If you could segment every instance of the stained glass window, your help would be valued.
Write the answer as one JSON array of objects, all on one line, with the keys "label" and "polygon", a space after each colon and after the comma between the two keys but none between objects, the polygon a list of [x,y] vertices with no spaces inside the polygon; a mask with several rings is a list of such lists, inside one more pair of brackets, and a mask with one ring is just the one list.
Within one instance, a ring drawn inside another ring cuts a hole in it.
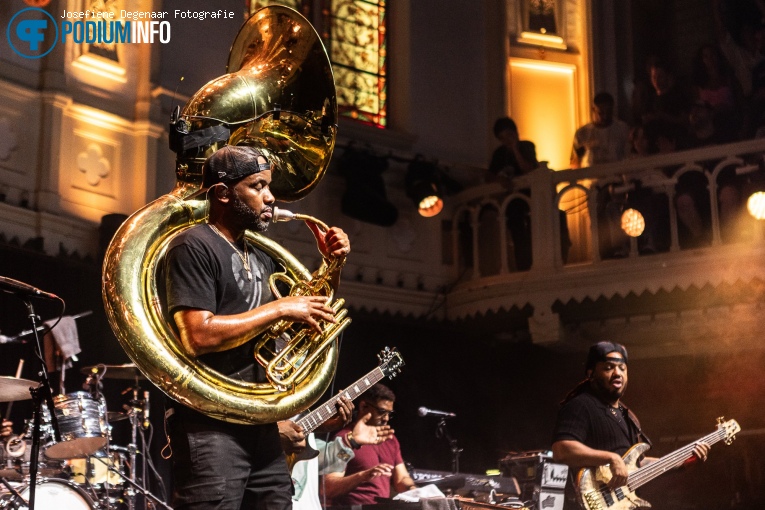
[{"label": "stained glass window", "polygon": [[338,99],[339,114],[383,129],[387,122],[387,101],[386,56],[387,48],[386,25],[386,7],[385,0],[325,0],[325,25],[324,35],[333,67]]},{"label": "stained glass window", "polygon": [[[328,51],[333,69],[337,93],[339,114],[379,128],[387,127],[387,97],[386,61],[387,55],[386,16],[386,0],[322,0],[322,19],[315,26],[322,26],[321,34]],[[251,13],[267,5],[278,4],[294,8],[308,17],[310,21],[315,22],[310,15],[313,9],[313,0],[247,0],[247,9]]]}]

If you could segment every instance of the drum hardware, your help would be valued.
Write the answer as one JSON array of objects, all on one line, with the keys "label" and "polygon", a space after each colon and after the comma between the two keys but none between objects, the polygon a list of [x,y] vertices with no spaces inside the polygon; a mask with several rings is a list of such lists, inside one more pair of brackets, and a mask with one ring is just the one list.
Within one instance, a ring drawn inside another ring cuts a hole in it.
[{"label": "drum hardware", "polygon": [[2,483],[11,494],[15,498],[23,503],[23,504],[28,505],[28,501],[23,498],[22,494],[18,492],[16,488],[12,484],[8,482],[5,477],[0,477],[0,483]]},{"label": "drum hardware", "polygon": [[95,375],[100,379],[139,380],[146,380],[145,376],[140,371],[135,364],[129,363],[128,364],[116,365],[110,365],[100,364],[81,368],[81,373],[88,375]]},{"label": "drum hardware", "polygon": [[[3,337],[1,343],[19,343],[24,344],[28,342],[22,338],[26,336],[47,329],[47,326],[43,325],[39,325],[36,329],[28,329],[21,332],[13,336],[8,337],[8,336]],[[93,312],[90,310],[84,312],[70,316],[75,320],[84,317],[91,315]]]},{"label": "drum hardware", "polygon": [[[38,324],[39,318],[34,309],[32,298],[37,297],[60,300],[62,307],[61,317],[63,315],[65,304],[63,299],[51,294],[43,292],[29,285],[8,278],[0,277],[0,281],[5,282],[2,290],[12,293],[25,304],[31,325],[30,333],[34,333],[35,345],[35,353],[38,359],[40,368],[38,374],[40,378],[40,384],[35,387],[31,387],[25,382],[33,400],[33,427],[30,460],[30,481],[28,502],[30,508],[35,508],[35,503],[40,446],[41,408],[46,404],[51,416],[51,425],[55,440],[60,443],[61,437],[55,409],[50,381],[44,360],[41,339],[38,333],[43,327]],[[12,383],[6,381],[6,386],[18,388],[18,382]]]}]

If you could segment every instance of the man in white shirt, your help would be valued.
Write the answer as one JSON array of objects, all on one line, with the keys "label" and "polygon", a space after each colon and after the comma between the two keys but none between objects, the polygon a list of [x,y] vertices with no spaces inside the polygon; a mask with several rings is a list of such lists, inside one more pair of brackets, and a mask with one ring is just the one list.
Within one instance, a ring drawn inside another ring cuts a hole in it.
[{"label": "man in white shirt", "polygon": [[614,119],[614,98],[608,92],[601,92],[596,95],[593,101],[592,114],[592,122],[580,127],[575,133],[570,163],[571,168],[581,168],[595,165],[623,160],[629,155],[629,128],[626,123],[618,119]]}]

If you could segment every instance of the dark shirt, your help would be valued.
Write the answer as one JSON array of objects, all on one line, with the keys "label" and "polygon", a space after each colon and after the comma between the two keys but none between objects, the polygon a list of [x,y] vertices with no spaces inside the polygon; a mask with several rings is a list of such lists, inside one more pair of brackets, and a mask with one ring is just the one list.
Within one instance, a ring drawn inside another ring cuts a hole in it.
[{"label": "dark shirt", "polygon": [[[623,456],[629,448],[641,441],[650,444],[650,440],[643,434],[636,416],[623,404],[617,409],[602,401],[587,388],[583,392],[570,399],[560,408],[553,436],[553,442],[564,440],[574,440],[594,449],[613,452]],[[570,468],[566,492],[564,510],[579,510],[579,505],[572,485],[577,473]]]},{"label": "dark shirt", "polygon": [[[272,301],[273,297],[268,282],[269,276],[275,271],[276,263],[267,255],[248,242],[249,261],[253,279],[249,282],[240,256],[229,243],[205,224],[193,227],[175,237],[170,244],[162,266],[162,274],[158,281],[165,283],[165,289],[160,289],[159,295],[166,298],[163,308],[171,319],[174,312],[184,308],[207,310],[216,315],[232,315],[245,312]],[[201,355],[198,359],[218,372],[244,381],[259,382],[263,380],[262,370],[256,370],[253,355],[253,342],[248,342],[233,349]],[[168,322],[175,327],[174,320]]]},{"label": "dark shirt", "polygon": [[[526,173],[521,168],[515,154],[511,149],[504,145],[501,145],[494,150],[488,170],[488,173],[494,176],[503,175],[512,178]],[[535,145],[529,141],[518,141],[518,148],[523,158],[530,163],[537,164]]]},{"label": "dark shirt", "polygon": [[627,408],[622,405],[616,409],[605,403],[589,391],[584,391],[564,404],[559,411],[552,442],[563,440],[574,440],[580,442],[593,449],[614,452],[621,455],[638,442],[649,440],[641,433],[639,423],[633,413],[629,413]]}]

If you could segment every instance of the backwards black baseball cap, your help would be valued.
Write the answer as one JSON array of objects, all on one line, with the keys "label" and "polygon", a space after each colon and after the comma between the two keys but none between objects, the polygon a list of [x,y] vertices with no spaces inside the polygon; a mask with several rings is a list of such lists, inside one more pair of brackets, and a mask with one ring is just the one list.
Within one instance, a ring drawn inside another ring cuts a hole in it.
[{"label": "backwards black baseball cap", "polygon": [[249,146],[235,146],[227,145],[213,153],[205,162],[203,166],[203,188],[208,188],[220,183],[230,183],[258,172],[271,169],[271,163],[263,150]]},{"label": "backwards black baseball cap", "polygon": [[[621,355],[622,360],[620,361],[626,364],[628,361],[628,356],[626,348],[622,344],[617,343],[602,341],[591,346],[588,353],[585,370],[592,370],[598,362],[603,362],[608,360],[607,355],[615,352]],[[615,361],[618,359],[611,358]]]}]

